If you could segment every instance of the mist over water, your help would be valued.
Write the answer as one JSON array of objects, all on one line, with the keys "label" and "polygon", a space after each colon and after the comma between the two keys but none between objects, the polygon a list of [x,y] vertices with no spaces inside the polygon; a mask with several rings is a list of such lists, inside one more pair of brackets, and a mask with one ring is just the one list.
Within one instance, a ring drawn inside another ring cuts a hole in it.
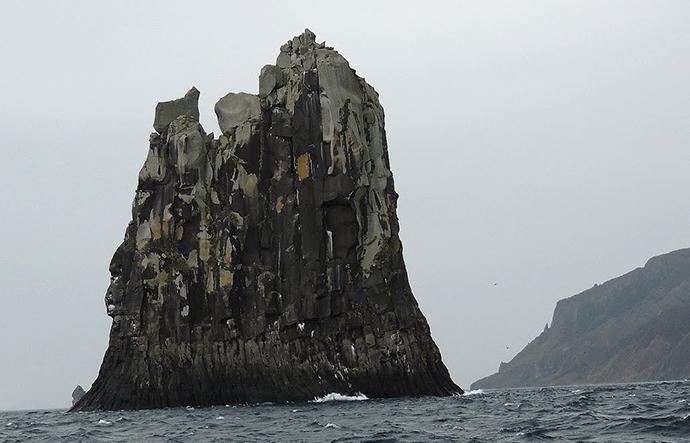
[{"label": "mist over water", "polygon": [[0,441],[35,441],[58,442],[91,441],[148,441],[153,442],[212,441],[334,441],[436,441],[509,442],[555,440],[650,442],[655,441],[680,441],[690,436],[690,381],[655,383],[520,389],[493,391],[472,391],[462,396],[439,398],[417,398],[380,400],[331,395],[319,402],[275,405],[270,404],[205,408],[192,407],[157,410],[70,413],[63,410],[0,412]]},{"label": "mist over water", "polygon": [[5,0],[0,18],[3,62],[0,77],[3,89],[0,194],[3,203],[0,257],[1,304],[0,343],[4,365],[0,371],[0,409],[67,407],[71,390],[79,383],[87,390],[99,371],[111,324],[103,300],[109,281],[108,266],[128,224],[137,176],[146,157],[156,102],[179,97],[193,85],[199,89],[203,128],[219,134],[213,104],[230,91],[257,92],[260,67],[276,60],[280,45],[309,27],[319,40],[335,47],[378,92],[385,111],[390,161],[399,198],[400,233],[412,289],[454,381],[463,387],[496,371],[501,361],[509,361],[550,322],[556,301],[643,265],[650,256],[689,246],[690,97],[690,1],[653,2],[528,0],[517,2],[451,1],[350,1],[346,5],[312,1],[264,2],[179,1],[97,2],[86,0],[29,2]]}]

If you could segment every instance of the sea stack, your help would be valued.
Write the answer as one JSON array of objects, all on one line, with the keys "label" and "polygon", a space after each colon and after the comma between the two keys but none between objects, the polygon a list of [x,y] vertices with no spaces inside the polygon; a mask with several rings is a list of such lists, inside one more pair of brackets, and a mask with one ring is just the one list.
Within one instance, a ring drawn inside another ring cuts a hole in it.
[{"label": "sea stack", "polygon": [[81,385],[77,385],[73,391],[72,394],[72,403],[73,407],[85,394],[85,391]]},{"label": "sea stack", "polygon": [[409,286],[398,232],[397,199],[389,162],[383,112],[376,91],[360,77],[337,51],[318,42],[309,30],[282,46],[275,65],[264,66],[259,75],[259,94],[229,93],[214,106],[222,133],[217,140],[199,125],[198,92],[194,87],[183,98],[158,104],[147,158],[139,176],[132,214],[124,239],[110,263],[111,282],[105,298],[108,315],[113,319],[108,347],[96,382],[73,409],[130,409],[272,401],[305,401],[333,392],[380,397],[454,394],[462,391],[451,379]]}]

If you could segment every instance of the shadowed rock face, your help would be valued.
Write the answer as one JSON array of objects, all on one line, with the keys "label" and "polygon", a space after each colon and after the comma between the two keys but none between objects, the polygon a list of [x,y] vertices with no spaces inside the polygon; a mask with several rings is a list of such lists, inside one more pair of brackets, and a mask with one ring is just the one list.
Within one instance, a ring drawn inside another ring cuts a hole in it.
[{"label": "shadowed rock face", "polygon": [[551,327],[547,327],[509,363],[502,363],[497,373],[473,383],[472,389],[648,381],[684,379],[690,377],[690,249],[683,249],[653,258],[643,267],[557,303]]},{"label": "shadowed rock face", "polygon": [[107,312],[113,319],[110,342],[96,382],[74,409],[123,409],[272,401],[302,401],[332,392],[361,393],[371,397],[449,394],[462,391],[452,381],[409,287],[399,239],[395,192],[388,159],[383,110],[374,89],[357,76],[338,52],[315,42],[314,34],[307,32],[283,45],[276,64],[261,69],[259,95],[228,94],[214,107],[223,133],[218,140],[205,133],[198,121],[198,110],[189,111],[189,98],[198,99],[194,88],[185,98],[157,106],[156,123],[169,122],[151,135],[149,154],[141,171],[133,207],[133,218],[110,264],[111,283],[106,295]]}]

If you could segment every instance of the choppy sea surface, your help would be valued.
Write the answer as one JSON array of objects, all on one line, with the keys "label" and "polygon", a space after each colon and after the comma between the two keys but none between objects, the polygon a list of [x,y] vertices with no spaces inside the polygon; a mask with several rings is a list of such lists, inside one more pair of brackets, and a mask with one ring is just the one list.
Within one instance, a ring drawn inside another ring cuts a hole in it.
[{"label": "choppy sea surface", "polygon": [[461,396],[442,398],[371,399],[333,395],[308,403],[245,405],[205,408],[186,407],[157,410],[68,413],[63,410],[0,412],[0,442],[36,441],[55,442],[96,441],[101,442],[127,441],[131,442],[248,441],[368,442],[427,441],[518,442],[522,441],[663,442],[690,441],[690,381],[639,384],[597,385],[486,391],[473,391]]}]

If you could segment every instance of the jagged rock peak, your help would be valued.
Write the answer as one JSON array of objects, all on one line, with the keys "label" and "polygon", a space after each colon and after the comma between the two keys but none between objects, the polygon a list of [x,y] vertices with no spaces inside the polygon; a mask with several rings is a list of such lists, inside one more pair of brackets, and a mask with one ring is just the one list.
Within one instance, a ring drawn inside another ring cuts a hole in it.
[{"label": "jagged rock peak", "polygon": [[184,115],[188,116],[194,120],[199,122],[199,116],[198,101],[200,93],[194,86],[183,97],[175,100],[159,102],[156,107],[153,128],[161,135],[168,125],[178,117]]},{"label": "jagged rock peak", "polygon": [[316,44],[316,35],[308,29],[306,29],[301,35],[293,37],[292,39],[287,41],[280,49],[281,53],[302,55],[315,48],[324,48],[326,43]]},{"label": "jagged rock peak", "polygon": [[158,104],[155,128],[134,198],[132,219],[110,265],[111,283],[105,295],[108,315],[113,319],[109,345],[96,382],[74,409],[123,409],[270,401],[303,401],[332,392],[363,393],[370,397],[449,394],[462,391],[452,381],[409,286],[398,232],[397,197],[389,164],[383,109],[373,88],[357,76],[340,53],[315,42],[314,34],[308,31],[283,45],[276,64],[261,69],[259,94],[229,93],[214,106],[222,132],[218,140],[206,134],[198,121],[196,89],[181,99]]}]

